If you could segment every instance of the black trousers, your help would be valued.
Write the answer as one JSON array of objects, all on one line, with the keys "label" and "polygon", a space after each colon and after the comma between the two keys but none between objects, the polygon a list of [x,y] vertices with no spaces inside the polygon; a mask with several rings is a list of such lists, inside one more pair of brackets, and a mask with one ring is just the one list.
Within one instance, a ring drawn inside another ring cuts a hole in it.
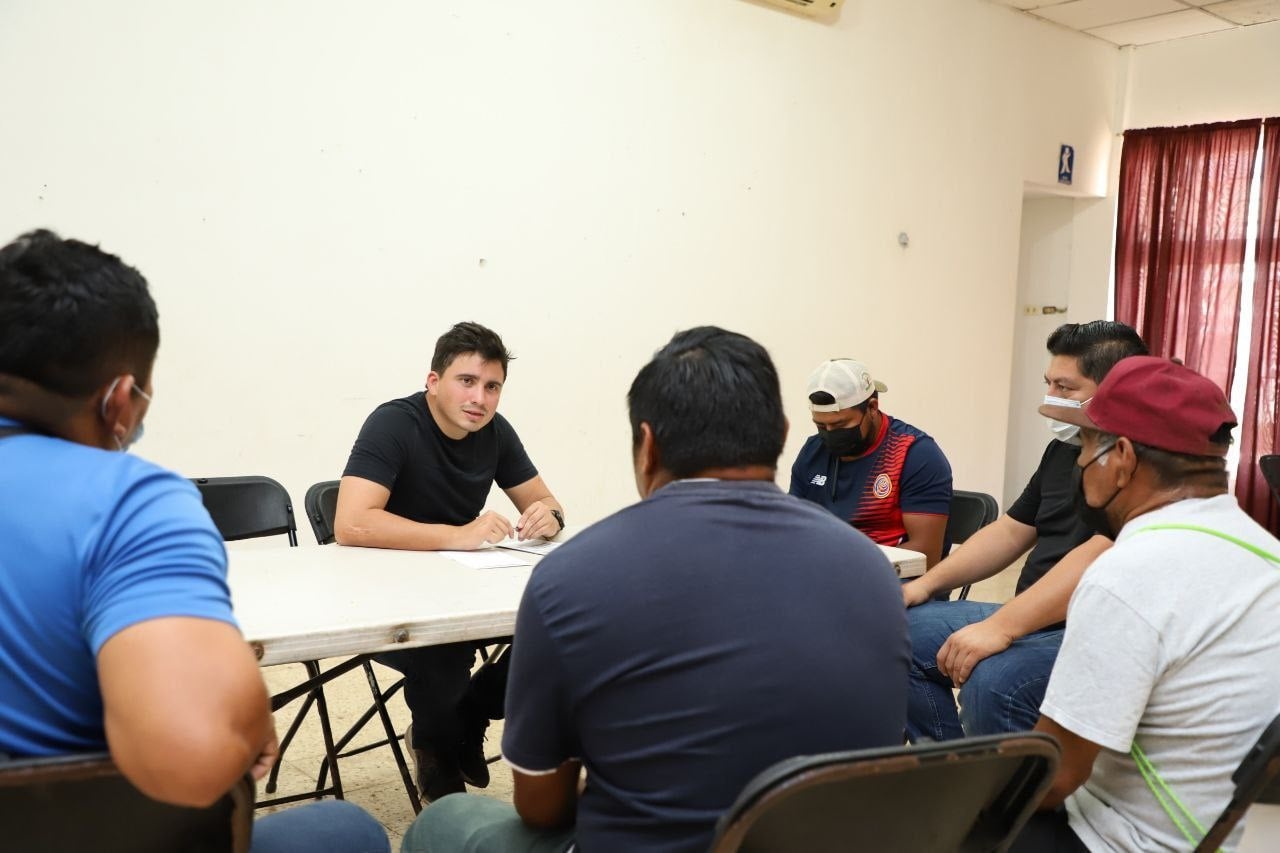
[{"label": "black trousers", "polygon": [[405,676],[404,697],[411,714],[415,748],[433,750],[446,762],[456,757],[462,741],[480,737],[490,720],[502,718],[506,683],[508,654],[481,668],[473,678],[471,673],[477,649],[490,643],[469,641],[388,652],[375,656],[375,660],[400,672]]}]

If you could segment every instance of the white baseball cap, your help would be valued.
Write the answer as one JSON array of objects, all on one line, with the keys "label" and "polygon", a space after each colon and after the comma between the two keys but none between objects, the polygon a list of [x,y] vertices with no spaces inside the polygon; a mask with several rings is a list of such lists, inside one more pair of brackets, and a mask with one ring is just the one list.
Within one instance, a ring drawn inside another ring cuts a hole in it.
[{"label": "white baseball cap", "polygon": [[[866,401],[876,392],[886,393],[888,389],[884,383],[872,379],[869,370],[863,363],[850,359],[832,359],[824,362],[815,369],[808,379],[808,393],[810,397],[810,410],[816,412],[832,412],[854,407]],[[812,403],[812,394],[824,392],[834,398],[834,402],[829,404]]]}]

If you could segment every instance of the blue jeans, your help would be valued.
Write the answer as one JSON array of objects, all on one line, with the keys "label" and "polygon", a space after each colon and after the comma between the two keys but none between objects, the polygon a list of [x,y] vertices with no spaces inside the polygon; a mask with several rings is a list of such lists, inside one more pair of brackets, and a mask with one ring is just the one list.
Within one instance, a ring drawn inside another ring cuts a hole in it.
[{"label": "blue jeans", "polygon": [[954,631],[989,617],[1000,606],[977,601],[928,602],[907,610],[912,652],[906,736],[913,742],[926,738],[942,741],[969,736],[1031,730],[1039,718],[1039,710],[1063,636],[1063,629],[1042,630],[1017,639],[1009,648],[978,663],[960,691],[960,709],[957,713],[952,681],[938,671],[937,652]]},{"label": "blue jeans", "polygon": [[315,803],[292,807],[254,820],[250,853],[312,853],[319,850],[328,853],[389,853],[390,847],[385,828],[359,806],[340,800],[325,800]]},{"label": "blue jeans", "polygon": [[535,830],[525,825],[510,804],[476,794],[451,794],[432,803],[421,812],[404,836],[400,853],[450,853],[455,850],[470,853],[559,853],[568,849],[573,840],[573,828],[551,831]]}]

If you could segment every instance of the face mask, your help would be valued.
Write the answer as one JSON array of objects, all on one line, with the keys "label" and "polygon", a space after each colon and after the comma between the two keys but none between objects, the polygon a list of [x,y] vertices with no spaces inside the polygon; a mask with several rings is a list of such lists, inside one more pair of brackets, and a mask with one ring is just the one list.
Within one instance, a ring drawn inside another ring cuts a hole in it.
[{"label": "face mask", "polygon": [[1074,491],[1073,492],[1074,508],[1081,521],[1091,530],[1110,539],[1115,539],[1116,532],[1112,527],[1105,511],[1119,493],[1120,489],[1116,490],[1101,507],[1094,507],[1088,503],[1084,493],[1083,482],[1084,471],[1108,453],[1114,447],[1108,447],[1094,456],[1085,466],[1073,466]]},{"label": "face mask", "polygon": [[862,435],[861,427],[819,431],[819,436],[824,445],[831,454],[836,457],[858,456],[866,451],[871,443],[870,439]]},{"label": "face mask", "polygon": [[[121,452],[126,452],[144,436],[144,424],[139,422],[130,436],[122,442],[118,437],[112,436]],[[101,412],[104,420],[107,416],[106,407],[107,401],[116,388],[122,377],[117,377],[112,383],[103,398],[101,406]],[[152,397],[138,387],[136,381],[130,392],[136,393],[149,403]]]},{"label": "face mask", "polygon": [[[1069,424],[1052,418],[1047,418],[1048,424],[1050,430],[1059,441],[1076,446],[1080,446],[1079,427],[1073,424]],[[1048,405],[1075,408],[1081,408],[1083,402],[1049,395],[1045,395],[1044,400],[1044,405]]]}]

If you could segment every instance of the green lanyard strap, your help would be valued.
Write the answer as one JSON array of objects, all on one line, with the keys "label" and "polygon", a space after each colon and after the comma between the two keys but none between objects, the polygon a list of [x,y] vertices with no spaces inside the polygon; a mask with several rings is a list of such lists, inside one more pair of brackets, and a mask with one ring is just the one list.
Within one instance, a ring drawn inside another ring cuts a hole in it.
[{"label": "green lanyard strap", "polygon": [[[1206,834],[1206,830],[1166,783],[1135,740],[1131,747],[1130,753],[1150,791],[1172,822],[1194,848]],[[1135,532],[1139,533],[1162,530],[1185,530],[1207,534],[1234,544],[1272,563],[1280,564],[1280,558],[1251,543],[1218,530],[1198,525],[1179,523],[1152,524]],[[1185,825],[1183,818],[1198,832],[1198,837]]]}]

